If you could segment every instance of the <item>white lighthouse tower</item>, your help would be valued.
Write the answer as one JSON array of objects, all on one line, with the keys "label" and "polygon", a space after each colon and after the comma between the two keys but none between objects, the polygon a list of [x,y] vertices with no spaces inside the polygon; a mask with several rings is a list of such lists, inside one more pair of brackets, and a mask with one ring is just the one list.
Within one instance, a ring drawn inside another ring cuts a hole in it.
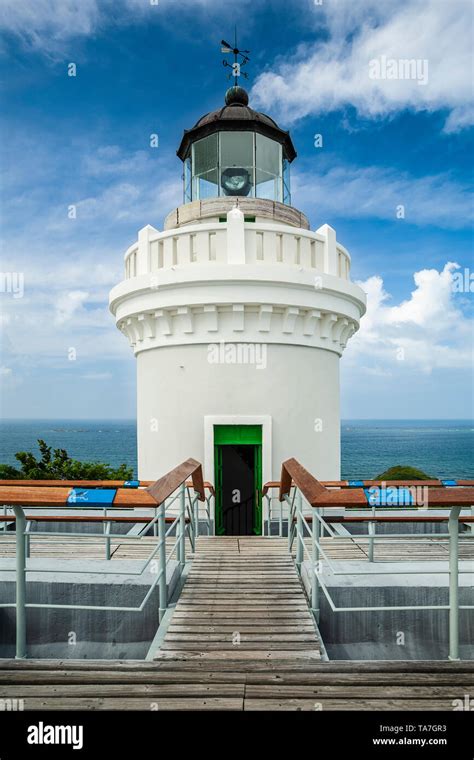
[{"label": "white lighthouse tower", "polygon": [[125,254],[125,278],[110,293],[110,307],[117,325],[131,343],[137,362],[137,398],[138,468],[140,479],[155,479],[190,456],[204,464],[205,478],[216,485],[215,530],[219,533],[261,533],[260,486],[267,481],[279,478],[281,462],[294,456],[320,479],[337,479],[340,475],[339,361],[347,341],[357,329],[366,304],[363,291],[350,280],[350,255],[327,224],[312,232],[305,216],[291,205],[289,168],[296,155],[291,137],[268,116],[249,108],[247,91],[237,86],[227,91],[224,106],[202,117],[184,136],[177,153],[184,165],[184,204],[167,215],[162,232],[148,224]]}]

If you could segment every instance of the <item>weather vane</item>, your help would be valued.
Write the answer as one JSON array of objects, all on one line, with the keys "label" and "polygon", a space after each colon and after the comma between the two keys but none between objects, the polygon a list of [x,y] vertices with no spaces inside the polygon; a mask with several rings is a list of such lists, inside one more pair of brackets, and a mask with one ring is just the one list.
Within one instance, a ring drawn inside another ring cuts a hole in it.
[{"label": "weather vane", "polygon": [[232,76],[236,79],[241,76],[248,79],[248,74],[240,70],[247,64],[247,62],[250,60],[248,56],[249,50],[239,50],[237,46],[237,33],[235,29],[235,41],[233,46],[228,43],[224,40],[221,41],[221,52],[227,54],[234,54],[234,63],[230,64],[227,60],[223,60],[223,66],[232,68],[232,72],[228,76],[229,80]]}]

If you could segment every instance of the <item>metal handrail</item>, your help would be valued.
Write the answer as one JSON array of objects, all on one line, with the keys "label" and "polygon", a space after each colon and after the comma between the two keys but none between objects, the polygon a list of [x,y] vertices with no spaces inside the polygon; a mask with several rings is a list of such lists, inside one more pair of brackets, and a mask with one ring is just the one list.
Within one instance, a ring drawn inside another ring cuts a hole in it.
[{"label": "metal handrail", "polygon": [[[116,506],[106,508],[101,516],[104,527],[104,534],[64,533],[54,535],[77,536],[81,538],[104,537],[106,544],[106,556],[110,560],[110,540],[114,538],[122,540],[141,540],[151,527],[158,540],[138,571],[99,570],[97,574],[141,575],[152,562],[156,560],[155,578],[140,605],[136,607],[26,603],[27,548],[32,534],[29,524],[33,516],[25,516],[24,508],[45,506],[49,509],[88,510],[97,510],[98,506],[88,506],[83,503],[75,505],[67,504],[67,489],[52,491],[41,487],[16,487],[12,493],[11,487],[0,487],[0,506],[14,509],[15,519],[16,573],[16,598],[14,603],[1,603],[0,607],[16,607],[16,657],[23,660],[26,656],[26,608],[53,608],[140,612],[144,609],[155,587],[159,585],[159,621],[161,622],[168,606],[166,572],[168,564],[175,554],[181,576],[186,563],[186,532],[194,551],[196,539],[199,534],[199,501],[205,502],[207,516],[210,512],[209,501],[213,493],[206,497],[201,465],[193,459],[188,459],[146,489],[126,497],[123,492],[130,489],[119,489],[120,497]],[[128,508],[131,502],[135,508],[152,509],[153,513],[145,528],[136,535],[112,534],[109,526],[114,520],[113,509]],[[166,511],[178,498],[178,508],[176,517],[166,518]],[[166,540],[174,531],[176,539],[170,552],[166,556]],[[191,476],[194,498],[186,484]],[[57,569],[40,568],[37,572],[58,572]],[[58,522],[75,517],[59,515]],[[85,572],[74,570],[61,570],[62,572]],[[46,532],[35,532],[37,536]]]},{"label": "metal handrail", "polygon": [[[428,493],[433,507],[448,507],[450,511],[446,518],[448,522],[449,554],[449,605],[421,605],[349,607],[338,607],[334,602],[324,579],[322,555],[332,573],[339,575],[354,575],[375,574],[372,563],[370,571],[336,571],[320,541],[326,530],[331,538],[354,540],[364,538],[370,541],[374,539],[373,531],[367,536],[356,535],[342,536],[333,532],[321,512],[321,508],[342,507],[370,510],[369,525],[374,525],[377,518],[373,506],[368,506],[367,497],[363,489],[353,489],[349,492],[330,490],[318,481],[295,460],[289,460],[283,464],[279,496],[281,502],[285,501],[289,507],[288,528],[288,544],[290,553],[296,538],[295,564],[300,576],[305,553],[309,560],[311,585],[310,604],[315,620],[319,620],[319,609],[320,589],[322,590],[333,612],[344,612],[443,609],[449,610],[449,660],[459,660],[459,610],[474,609],[474,605],[459,605],[459,574],[466,571],[459,568],[459,522],[462,518],[460,513],[463,506],[470,507],[474,500],[474,489],[470,487],[449,489],[434,488]],[[311,524],[303,510],[303,501],[311,509]],[[385,535],[383,541],[398,540],[399,535]],[[393,572],[393,574],[418,574],[420,570],[408,571]],[[307,535],[311,541],[311,553],[307,548],[304,540]],[[432,539],[432,534],[427,534],[418,541]],[[374,561],[373,550],[369,554],[369,563]],[[293,500],[290,494],[294,489]],[[424,574],[431,571],[422,570]],[[385,574],[382,568],[379,573]]]}]

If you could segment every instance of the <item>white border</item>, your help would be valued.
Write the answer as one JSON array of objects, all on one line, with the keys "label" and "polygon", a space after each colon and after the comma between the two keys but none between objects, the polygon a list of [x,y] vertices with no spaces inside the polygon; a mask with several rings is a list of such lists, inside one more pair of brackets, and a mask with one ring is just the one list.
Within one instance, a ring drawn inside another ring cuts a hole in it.
[{"label": "white border", "polygon": [[[270,415],[206,415],[204,418],[204,479],[210,481],[214,486],[214,425],[261,425],[262,429],[262,485],[271,480],[272,462],[272,419]],[[215,500],[213,500],[211,517],[214,527],[215,533]],[[263,534],[263,522],[264,516],[262,508],[262,536]]]}]

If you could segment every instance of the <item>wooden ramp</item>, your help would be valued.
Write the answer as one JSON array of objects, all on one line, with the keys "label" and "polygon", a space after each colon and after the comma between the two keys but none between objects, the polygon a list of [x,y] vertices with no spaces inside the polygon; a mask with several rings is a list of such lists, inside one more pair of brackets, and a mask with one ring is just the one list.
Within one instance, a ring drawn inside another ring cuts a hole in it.
[{"label": "wooden ramp", "polygon": [[154,659],[197,658],[208,661],[263,661],[296,660],[312,661],[320,659],[320,640],[292,559],[281,543],[277,544],[271,539],[255,537],[200,538],[191,569],[173,614],[163,642]]}]

